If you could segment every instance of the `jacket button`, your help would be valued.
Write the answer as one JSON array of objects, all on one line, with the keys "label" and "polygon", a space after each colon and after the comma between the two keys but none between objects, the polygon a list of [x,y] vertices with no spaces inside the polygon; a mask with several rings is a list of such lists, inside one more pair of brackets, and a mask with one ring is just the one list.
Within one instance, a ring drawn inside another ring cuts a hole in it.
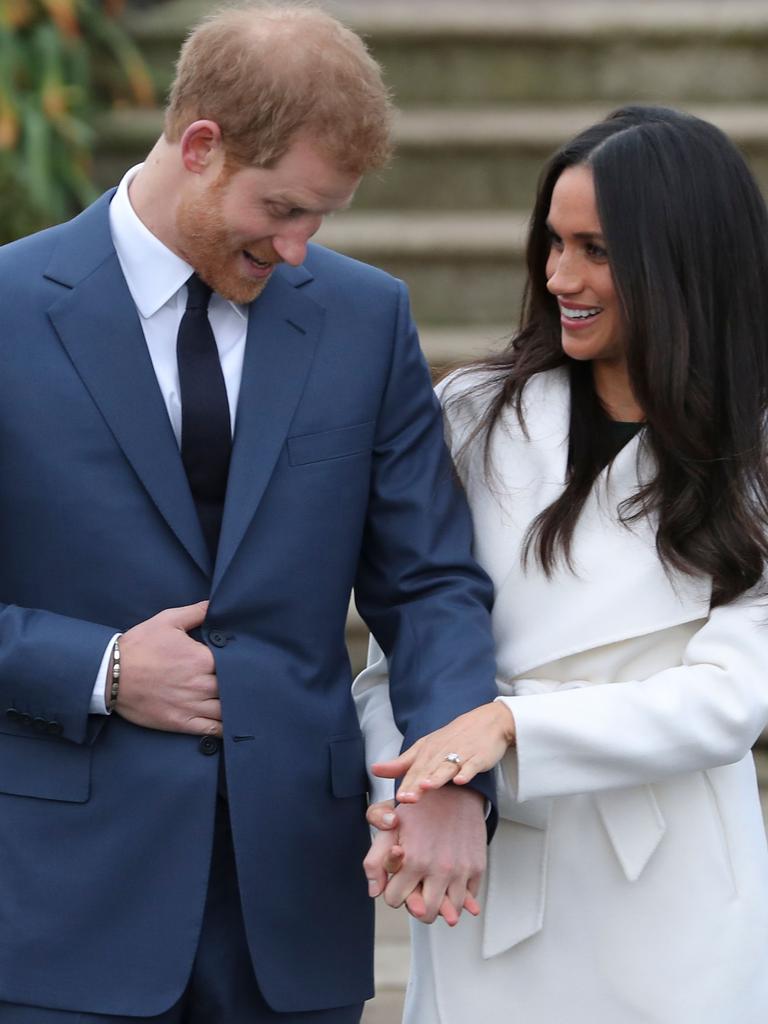
[{"label": "jacket button", "polygon": [[227,645],[228,639],[224,633],[218,630],[211,630],[208,635],[210,643],[219,648],[223,648]]},{"label": "jacket button", "polygon": [[21,716],[20,712],[14,707],[11,707],[6,710],[5,714],[7,719],[13,722],[17,722],[20,720]]},{"label": "jacket button", "polygon": [[31,715],[27,713],[21,713],[18,720],[20,725],[24,727],[29,727],[32,725],[33,719]]},{"label": "jacket button", "polygon": [[44,732],[47,728],[48,724],[48,720],[40,716],[38,716],[33,719],[32,725],[35,730],[39,732]]},{"label": "jacket button", "polygon": [[63,734],[63,725],[59,722],[54,720],[46,723],[45,731],[47,735],[55,736],[59,736]]},{"label": "jacket button", "polygon": [[210,756],[218,753],[220,746],[220,742],[218,738],[214,736],[203,736],[199,743],[199,750],[205,755]]}]

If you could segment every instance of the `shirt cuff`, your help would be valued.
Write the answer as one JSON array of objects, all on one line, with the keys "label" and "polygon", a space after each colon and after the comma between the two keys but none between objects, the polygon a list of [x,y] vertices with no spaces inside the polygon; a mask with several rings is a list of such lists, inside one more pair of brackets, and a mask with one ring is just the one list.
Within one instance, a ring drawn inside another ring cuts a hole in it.
[{"label": "shirt cuff", "polygon": [[109,641],[102,659],[100,665],[97,677],[93,689],[89,709],[90,714],[108,715],[112,713],[108,708],[106,702],[106,677],[115,641],[122,633],[115,633]]}]

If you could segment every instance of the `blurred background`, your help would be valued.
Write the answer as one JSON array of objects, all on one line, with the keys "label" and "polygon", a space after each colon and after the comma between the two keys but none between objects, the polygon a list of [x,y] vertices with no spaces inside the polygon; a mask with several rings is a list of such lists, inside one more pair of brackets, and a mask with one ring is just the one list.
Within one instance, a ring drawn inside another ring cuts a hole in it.
[{"label": "blurred background", "polygon": [[[326,0],[326,5],[364,35],[383,66],[401,112],[397,126],[398,152],[391,168],[363,183],[353,210],[328,220],[318,237],[326,245],[385,268],[408,282],[425,352],[435,371],[503,344],[517,321],[522,275],[522,243],[539,170],[551,150],[580,129],[627,101],[660,102],[694,112],[720,125],[743,150],[764,188],[768,186],[768,2],[764,0],[480,0],[465,4],[447,0]],[[123,3],[119,0],[0,0],[0,243],[72,215],[142,158],[161,130],[161,110],[177,50],[189,26],[217,5],[197,0]],[[407,940],[403,915],[380,915],[377,966],[379,994],[366,1012],[365,1024],[394,1024],[399,1018],[407,969]],[[364,658],[365,632],[352,611],[348,638],[355,668]],[[763,790],[768,793],[768,748],[756,751]]]}]

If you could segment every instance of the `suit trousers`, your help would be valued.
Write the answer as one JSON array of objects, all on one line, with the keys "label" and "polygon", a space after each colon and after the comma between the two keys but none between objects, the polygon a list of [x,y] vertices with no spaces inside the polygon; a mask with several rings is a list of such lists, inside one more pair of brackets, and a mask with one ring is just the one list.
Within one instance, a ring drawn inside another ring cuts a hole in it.
[{"label": "suit trousers", "polygon": [[[277,1013],[269,1007],[262,996],[253,970],[242,916],[227,801],[219,797],[217,801],[214,843],[207,901],[198,949],[189,982],[180,1001],[164,1013],[152,1017],[118,1016],[65,1011],[0,1002],[0,1024],[359,1024],[363,1007],[356,1005],[309,1012]],[[296,987],[301,988],[300,965],[297,965]]]}]

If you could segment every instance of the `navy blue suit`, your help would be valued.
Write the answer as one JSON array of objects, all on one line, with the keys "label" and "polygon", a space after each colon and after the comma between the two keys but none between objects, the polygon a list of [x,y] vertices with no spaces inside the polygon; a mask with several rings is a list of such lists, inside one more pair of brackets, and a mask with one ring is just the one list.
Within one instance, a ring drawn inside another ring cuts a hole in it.
[{"label": "navy blue suit", "polygon": [[373,912],[361,866],[369,840],[364,815],[366,783],[363,746],[352,702],[344,632],[349,593],[354,586],[358,608],[390,657],[393,705],[407,743],[494,695],[489,582],[470,557],[471,525],[442,443],[441,421],[401,283],[380,272],[313,245],[302,268],[280,267],[251,311],[219,554],[212,566],[133,303],[110,239],[107,195],[73,221],[0,249],[0,1000],[103,1014],[157,1015],[180,999],[194,958],[206,895],[219,764],[198,737],[141,729],[118,717],[89,716],[89,697],[109,637],[163,610],[211,597],[201,638],[214,652],[222,705],[230,812],[248,942],[262,992],[276,1011],[299,1011],[357,1003],[371,996]]}]

